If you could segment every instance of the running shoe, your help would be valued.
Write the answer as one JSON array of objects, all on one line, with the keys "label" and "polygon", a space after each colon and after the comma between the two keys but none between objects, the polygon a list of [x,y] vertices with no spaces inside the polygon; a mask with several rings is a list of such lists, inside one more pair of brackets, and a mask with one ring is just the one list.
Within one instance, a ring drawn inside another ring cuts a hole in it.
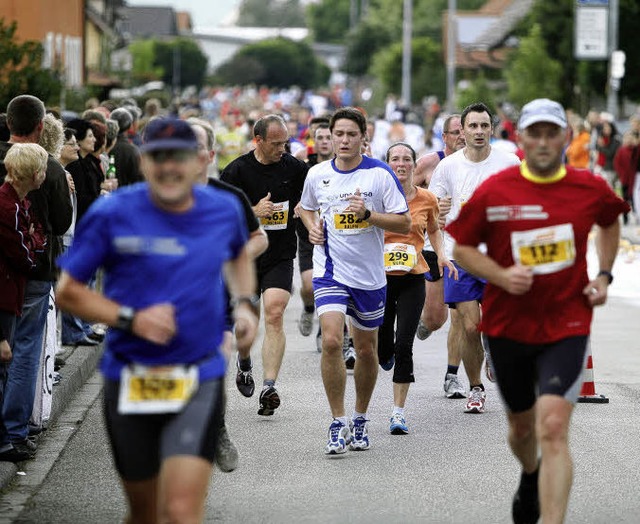
[{"label": "running shoe", "polygon": [[303,309],[298,323],[299,330],[302,335],[306,337],[310,335],[313,328],[315,312],[308,312]]},{"label": "running shoe", "polygon": [[260,406],[258,412],[259,415],[265,416],[269,416],[273,415],[275,410],[280,406],[280,398],[278,392],[274,386],[265,386],[262,391],[260,395]]},{"label": "running shoe", "polygon": [[255,384],[254,380],[252,376],[252,367],[248,370],[244,371],[240,368],[239,357],[237,357],[236,362],[237,369],[236,380],[236,384],[238,389],[243,396],[248,397],[253,396],[255,389]]},{"label": "running shoe", "polygon": [[351,438],[350,449],[356,451],[365,450],[369,449],[370,445],[366,424],[369,420],[361,416],[350,421]]},{"label": "running shoe", "polygon": [[404,435],[409,433],[404,416],[398,413],[394,413],[390,420],[390,433],[394,435]]},{"label": "running shoe", "polygon": [[420,320],[417,328],[416,335],[419,340],[426,340],[432,333],[425,325],[422,320]]},{"label": "running shoe", "polygon": [[474,387],[471,391],[466,404],[464,412],[472,414],[480,414],[485,412],[486,392],[479,387]]},{"label": "running shoe", "polygon": [[383,362],[379,362],[379,363],[383,370],[388,371],[389,371],[393,368],[395,363],[395,358],[393,354],[388,361]]},{"label": "running shoe", "polygon": [[514,524],[535,524],[539,521],[540,513],[539,500],[537,483],[530,487],[526,487],[521,484],[514,496],[512,504],[512,516]]},{"label": "running shoe", "polygon": [[344,361],[347,370],[351,371],[355,368],[356,353],[352,341],[346,332],[343,339],[343,349],[342,347]]},{"label": "running shoe", "polygon": [[217,445],[215,453],[215,461],[221,471],[226,472],[230,472],[236,469],[238,465],[238,460],[239,454],[237,448],[230,439],[226,426],[222,426],[219,433]]},{"label": "running shoe", "polygon": [[351,442],[351,437],[349,429],[343,423],[336,419],[334,419],[328,431],[328,442],[325,448],[325,454],[332,455],[345,453],[347,450],[347,445]]},{"label": "running shoe", "polygon": [[466,397],[466,393],[465,389],[460,382],[457,375],[451,373],[447,373],[445,378],[444,387],[445,394],[446,398],[453,399],[460,399]]}]

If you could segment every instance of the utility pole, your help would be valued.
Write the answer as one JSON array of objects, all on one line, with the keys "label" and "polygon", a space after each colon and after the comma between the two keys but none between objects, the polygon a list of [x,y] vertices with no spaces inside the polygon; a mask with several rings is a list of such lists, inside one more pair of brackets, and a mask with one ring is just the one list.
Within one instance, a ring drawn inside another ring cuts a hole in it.
[{"label": "utility pole", "polygon": [[412,14],[413,0],[404,0],[403,19],[403,47],[402,70],[402,77],[401,98],[407,108],[411,108],[411,69],[412,51],[411,47],[412,33]]},{"label": "utility pole", "polygon": [[[618,92],[620,88],[620,84],[621,78],[614,69],[614,53],[618,53],[619,0],[609,0],[609,41],[608,45],[609,57],[609,67],[607,101],[607,111],[613,115],[617,121],[619,114]],[[622,75],[624,75],[624,69]]]},{"label": "utility pole", "polygon": [[447,55],[447,92],[446,109],[449,114],[454,113],[455,83],[455,66],[457,39],[457,19],[456,14],[457,8],[457,4],[456,0],[448,0]]}]

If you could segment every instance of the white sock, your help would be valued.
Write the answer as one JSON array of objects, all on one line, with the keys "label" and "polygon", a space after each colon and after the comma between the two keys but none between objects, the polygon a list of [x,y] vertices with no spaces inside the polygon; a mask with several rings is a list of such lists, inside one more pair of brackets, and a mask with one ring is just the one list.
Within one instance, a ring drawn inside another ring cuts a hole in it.
[{"label": "white sock", "polygon": [[340,422],[345,426],[347,426],[347,417],[345,416],[341,416],[343,417],[335,417],[334,421],[335,420],[336,420]]},{"label": "white sock", "polygon": [[399,407],[394,405],[393,414],[397,414],[396,413],[402,416],[404,416],[404,408]]},{"label": "white sock", "polygon": [[366,419],[366,413],[361,413],[354,411],[352,418],[352,420],[354,420],[359,417],[362,417]]}]

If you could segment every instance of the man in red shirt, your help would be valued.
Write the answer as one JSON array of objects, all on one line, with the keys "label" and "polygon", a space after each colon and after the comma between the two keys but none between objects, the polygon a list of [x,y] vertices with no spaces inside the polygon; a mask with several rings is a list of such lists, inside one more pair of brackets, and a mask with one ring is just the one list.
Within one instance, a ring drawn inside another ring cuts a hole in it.
[{"label": "man in red shirt", "polygon": [[[518,126],[519,141],[526,157],[522,165],[508,168],[483,182],[447,230],[455,239],[454,257],[466,270],[487,281],[482,303],[483,315],[480,328],[487,336],[497,382],[508,411],[510,448],[523,467],[519,489],[513,498],[513,518],[515,523],[536,523],[541,513],[544,523],[563,522],[572,482],[572,464],[568,444],[568,431],[571,412],[579,393],[590,329],[593,307],[605,303],[620,235],[618,215],[628,209],[628,205],[614,194],[603,179],[562,164],[562,154],[569,137],[565,112],[561,105],[548,99],[538,99],[524,105]],[[593,281],[588,278],[586,257],[588,236],[594,223],[599,227],[595,242],[598,254],[599,272]],[[484,255],[477,246],[484,241],[488,252]]]}]

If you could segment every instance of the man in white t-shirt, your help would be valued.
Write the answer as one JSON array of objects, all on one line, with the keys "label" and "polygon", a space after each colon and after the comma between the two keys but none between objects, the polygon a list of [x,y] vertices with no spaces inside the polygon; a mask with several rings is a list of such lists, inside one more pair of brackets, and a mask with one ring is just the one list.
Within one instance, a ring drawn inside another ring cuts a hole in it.
[{"label": "man in white t-shirt", "polygon": [[[442,159],[435,169],[429,188],[439,199],[451,195],[451,208],[446,217],[447,224],[453,221],[459,214],[461,208],[481,183],[490,176],[512,165],[521,163],[516,155],[493,149],[490,144],[493,128],[491,112],[484,103],[476,103],[465,108],[461,115],[461,122],[466,144],[464,148]],[[484,357],[484,353],[478,327],[481,315],[480,305],[485,283],[457,265],[459,274],[458,280],[444,277],[444,301],[457,312],[451,315],[451,326],[447,344],[457,344],[459,349],[470,384],[470,392],[464,413],[483,413],[485,409],[486,394],[481,378],[481,370]],[[444,233],[446,256],[453,260],[454,239],[446,232]],[[493,381],[490,362],[487,362],[486,371],[489,380]]]},{"label": "man in white t-shirt", "polygon": [[[386,293],[386,279],[383,262],[384,230],[405,234],[409,232],[411,219],[401,185],[389,167],[383,162],[360,154],[366,135],[366,119],[358,109],[347,107],[337,110],[331,119],[330,126],[335,156],[333,160],[316,165],[308,173],[301,200],[300,216],[309,231],[309,241],[314,244],[313,265],[314,296],[322,332],[321,372],[333,419],[325,452],[331,455],[345,453],[348,444],[352,450],[367,450],[370,444],[366,426],[368,405],[377,379],[377,328],[383,322]],[[344,401],[346,370],[342,354],[343,328],[346,314],[351,317],[351,331],[357,355],[354,372],[356,387],[355,411],[349,425],[345,412]]]}]

